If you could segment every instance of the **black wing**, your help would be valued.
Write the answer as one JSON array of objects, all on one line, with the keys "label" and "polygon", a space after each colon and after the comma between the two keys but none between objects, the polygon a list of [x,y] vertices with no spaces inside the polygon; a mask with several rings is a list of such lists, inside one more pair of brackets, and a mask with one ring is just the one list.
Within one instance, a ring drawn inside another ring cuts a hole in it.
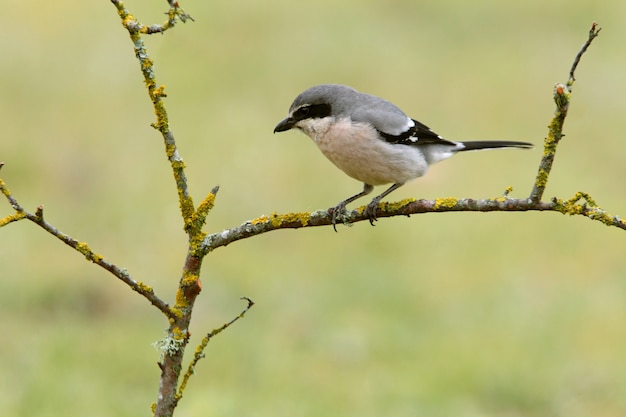
[{"label": "black wing", "polygon": [[395,144],[414,145],[437,144],[446,144],[452,146],[456,146],[456,143],[447,140],[437,134],[425,125],[414,119],[412,119],[415,125],[399,135],[392,135],[379,131],[380,134],[387,142]]}]

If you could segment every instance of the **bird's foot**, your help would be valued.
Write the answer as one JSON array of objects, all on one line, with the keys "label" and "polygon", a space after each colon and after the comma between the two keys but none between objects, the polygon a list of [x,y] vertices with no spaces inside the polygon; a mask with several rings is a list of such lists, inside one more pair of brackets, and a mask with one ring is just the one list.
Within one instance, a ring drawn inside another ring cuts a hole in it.
[{"label": "bird's foot", "polygon": [[332,209],[332,217],[331,221],[333,226],[334,231],[337,232],[336,226],[337,222],[340,222],[346,224],[344,220],[345,215],[346,211],[346,202],[342,201],[333,208]]},{"label": "bird's foot", "polygon": [[377,216],[376,216],[379,203],[380,203],[381,198],[379,197],[375,197],[366,207],[363,213],[368,218],[371,225],[374,226],[374,222],[377,221]]}]

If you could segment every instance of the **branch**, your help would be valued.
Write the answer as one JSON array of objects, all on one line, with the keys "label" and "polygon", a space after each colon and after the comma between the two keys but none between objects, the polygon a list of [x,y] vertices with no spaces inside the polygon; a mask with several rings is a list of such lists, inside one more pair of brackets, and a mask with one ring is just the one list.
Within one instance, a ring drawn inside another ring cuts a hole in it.
[{"label": "branch", "polygon": [[576,56],[569,73],[569,79],[567,85],[570,92],[574,82],[575,82],[575,72],[580,61],[583,55],[591,44],[594,39],[598,36],[601,29],[596,22],[593,22],[589,32],[587,41],[585,42]]},{"label": "branch", "polygon": [[157,30],[155,25],[147,27],[139,23],[131,13],[126,9],[120,0],[111,0],[116,7],[124,28],[128,31],[133,44],[136,58],[139,60],[140,66],[149,95],[152,102],[157,120],[151,125],[160,132],[163,137],[166,153],[172,169],[177,188],[181,213],[185,223],[189,222],[194,210],[193,201],[189,194],[185,172],[185,165],[178,152],[173,133],[169,129],[169,122],[163,99],[166,95],[164,85],[158,86],[155,75],[154,63],[149,56],[141,35],[162,32],[173,26],[178,15],[176,10],[183,10],[178,8],[178,2],[172,2],[176,5],[171,7],[169,13],[170,19]]},{"label": "branch", "polygon": [[[565,201],[556,198],[549,202],[541,202],[535,203],[527,199],[514,199],[506,196],[488,199],[457,198],[443,198],[432,200],[423,200],[408,199],[393,203],[380,203],[376,214],[378,218],[400,216],[408,216],[415,214],[453,212],[490,212],[494,211],[505,212],[550,211],[572,215],[578,215],[626,230],[626,222],[618,216],[611,215],[601,208],[585,193],[578,193],[572,198]],[[332,216],[327,209],[321,211],[280,214],[273,214],[245,222],[239,226],[206,236],[201,246],[201,252],[205,254],[234,242],[254,236],[281,229],[294,229],[306,227],[326,226],[332,224]],[[366,206],[362,206],[355,210],[346,212],[345,222],[350,224],[369,220],[368,216],[363,214]]]},{"label": "branch", "polygon": [[168,17],[167,21],[160,25],[156,24],[148,26],[143,25],[136,20],[135,20],[134,16],[130,15],[120,0],[111,0],[118,10],[118,12],[122,18],[124,26],[130,31],[145,34],[149,34],[162,33],[171,28],[174,27],[179,18],[184,24],[188,20],[194,21],[191,15],[187,14],[179,5],[178,1],[172,0],[167,0],[170,7],[167,13]]},{"label": "branch", "polygon": [[530,196],[531,201],[536,202],[540,201],[546,188],[549,175],[551,171],[556,153],[557,146],[563,136],[562,130],[569,106],[572,88],[575,81],[575,71],[583,55],[587,50],[591,43],[598,35],[601,30],[594,21],[589,32],[588,38],[576,56],[570,70],[568,82],[564,85],[559,83],[554,87],[554,100],[556,104],[556,108],[554,116],[549,126],[548,136],[544,139],[544,151],[543,156],[539,165],[538,172]]},{"label": "branch", "polygon": [[[103,256],[92,250],[85,242],[81,242],[66,234],[44,220],[43,211],[43,206],[39,206],[34,214],[25,210],[12,195],[10,191],[2,179],[0,179],[0,191],[7,199],[16,213],[8,216],[0,220],[0,228],[15,221],[26,219],[36,224],[46,231],[84,256],[87,260],[96,264],[108,271],[130,287],[131,289],[140,294],[161,311],[169,318],[174,318],[174,313],[168,304],[156,295],[150,286],[142,282],[134,280],[127,270],[105,260]],[[0,168],[4,165],[0,163]]]},{"label": "branch", "polygon": [[249,298],[244,296],[240,299],[247,301],[246,307],[235,317],[218,328],[213,330],[207,334],[196,348],[193,358],[189,365],[187,370],[182,379],[180,386],[176,395],[176,404],[182,397],[185,389],[190,377],[194,374],[197,363],[205,357],[204,352],[205,349],[211,339],[226,329],[240,319],[244,317],[246,313],[250,310],[255,303]]},{"label": "branch", "polygon": [[173,415],[182,391],[177,391],[177,385],[181,370],[185,349],[190,337],[189,326],[195,301],[202,288],[200,273],[203,257],[199,255],[198,246],[206,236],[202,230],[209,212],[213,206],[218,187],[214,188],[205,198],[196,209],[188,189],[184,163],[179,154],[173,132],[169,128],[169,122],[163,99],[166,95],[164,85],[157,86],[154,65],[148,54],[140,35],[163,31],[173,26],[177,17],[184,21],[192,18],[180,9],[177,0],[168,0],[170,7],[168,14],[169,20],[163,26],[143,26],[127,11],[119,0],[111,0],[117,9],[123,25],[129,34],[152,102],[157,121],[151,125],[160,132],[163,138],[166,153],[174,176],[184,228],[189,238],[189,245],[185,262],[176,295],[176,302],[172,310],[174,314],[167,331],[165,347],[160,363],[161,375],[157,402],[154,406],[153,412],[156,417]]}]

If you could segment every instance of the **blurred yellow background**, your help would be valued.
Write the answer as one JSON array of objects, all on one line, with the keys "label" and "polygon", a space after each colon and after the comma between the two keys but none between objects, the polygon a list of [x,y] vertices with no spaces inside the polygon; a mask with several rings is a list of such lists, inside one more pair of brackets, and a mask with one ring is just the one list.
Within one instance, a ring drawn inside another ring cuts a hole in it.
[{"label": "blurred yellow background", "polygon": [[[196,305],[191,348],[207,333],[243,309],[242,294],[258,303],[246,318],[212,341],[178,409],[177,416],[607,416],[626,416],[626,234],[596,222],[549,213],[448,213],[379,220],[374,229],[365,222],[349,227],[278,231],[216,250],[204,260],[203,289]],[[333,167],[303,134],[271,134],[298,92],[318,83],[343,83],[390,100],[449,139],[505,139],[535,142],[536,150],[465,154],[433,167],[428,175],[392,193],[391,198],[496,197],[511,184],[514,198],[528,196],[553,108],[552,87],[563,81],[594,19],[604,28],[579,67],[569,115],[546,195],[566,198],[585,190],[607,211],[626,217],[625,76],[626,3],[622,0],[497,2],[493,1],[244,1],[212,2],[189,0],[180,3],[197,21],[145,39],[160,82],[168,86],[166,104],[196,203],[216,184],[222,186],[206,229],[216,232],[264,214],[324,209],[359,191],[362,186]],[[0,43],[1,175],[22,205],[32,211],[43,203],[47,220],[155,288],[160,297],[172,301],[186,249],[173,181],[159,135],[149,125],[155,120],[128,36],[109,1],[24,1],[4,5]],[[123,284],[29,222],[22,222],[0,229],[0,406],[6,416],[146,416],[158,390],[158,352],[150,345],[163,337],[166,323],[157,310]],[[130,0],[125,4],[143,24],[162,23],[166,1]],[[11,213],[8,203],[1,201],[0,217]]]}]

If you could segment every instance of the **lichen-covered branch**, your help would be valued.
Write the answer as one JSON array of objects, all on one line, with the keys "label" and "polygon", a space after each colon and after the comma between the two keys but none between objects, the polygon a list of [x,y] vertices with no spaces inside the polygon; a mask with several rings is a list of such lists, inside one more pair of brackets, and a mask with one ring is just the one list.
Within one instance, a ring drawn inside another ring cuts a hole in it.
[{"label": "lichen-covered branch", "polygon": [[544,150],[542,158],[539,165],[537,175],[530,196],[531,202],[540,202],[546,187],[549,175],[551,171],[556,153],[557,146],[563,136],[563,126],[569,107],[571,96],[572,88],[575,81],[575,71],[583,55],[587,50],[591,43],[598,35],[601,29],[595,22],[591,26],[587,40],[577,54],[570,69],[568,82],[565,85],[560,83],[556,84],[554,91],[554,99],[556,106],[555,114],[549,126],[548,136],[544,139]]},{"label": "lichen-covered branch", "polygon": [[240,319],[244,317],[247,312],[251,309],[254,303],[249,297],[241,297],[241,299],[246,301],[247,303],[246,307],[235,317],[218,328],[213,330],[207,334],[196,348],[193,359],[188,366],[187,370],[183,376],[180,386],[176,395],[176,403],[181,399],[185,390],[187,384],[192,374],[194,374],[196,365],[204,356],[204,351],[210,340]]},{"label": "lichen-covered branch", "polygon": [[170,7],[167,22],[160,26],[145,26],[139,23],[124,7],[120,0],[111,0],[116,7],[124,27],[129,33],[156,116],[156,121],[152,126],[160,132],[164,141],[166,154],[171,166],[175,181],[184,228],[189,238],[189,245],[185,262],[177,291],[175,305],[171,308],[175,315],[170,318],[166,338],[159,344],[162,348],[162,355],[159,364],[161,374],[157,403],[152,407],[155,417],[172,417],[182,391],[177,391],[186,346],[189,340],[189,326],[195,301],[202,288],[200,273],[203,257],[198,254],[197,247],[206,235],[202,230],[209,212],[213,206],[218,188],[214,188],[196,208],[188,189],[184,162],[179,153],[173,133],[169,127],[169,121],[163,100],[166,96],[164,85],[157,85],[154,64],[148,54],[141,35],[161,32],[173,26],[179,17],[183,22],[192,17],[181,10],[176,0],[168,0]]},{"label": "lichen-covered branch", "polygon": [[588,34],[588,38],[583,45],[576,56],[572,65],[570,69],[569,75],[569,79],[567,85],[569,91],[571,92],[573,84],[575,81],[575,72],[580,61],[583,55],[587,50],[591,44],[594,39],[600,34],[601,28],[594,21],[591,26]]},{"label": "lichen-covered branch", "polygon": [[[194,204],[188,190],[187,181],[184,169],[185,165],[179,154],[173,134],[169,127],[169,119],[163,101],[166,96],[165,85],[157,85],[153,61],[149,56],[141,35],[162,32],[174,26],[177,17],[184,21],[191,17],[181,10],[177,2],[173,2],[168,13],[169,20],[162,25],[145,26],[138,22],[132,14],[126,9],[120,0],[111,0],[115,6],[122,21],[122,25],[128,32],[134,47],[135,55],[138,60],[150,98],[153,104],[156,120],[152,126],[160,132],[163,137],[166,153],[171,166],[176,184],[181,212],[185,224],[189,222],[194,212]],[[182,12],[185,18],[180,17]]]},{"label": "lichen-covered branch", "polygon": [[174,27],[179,18],[184,23],[188,20],[194,21],[193,17],[185,12],[179,5],[178,1],[172,0],[167,0],[170,7],[167,13],[168,19],[162,25],[156,24],[147,26],[140,23],[131,15],[128,12],[124,7],[122,1],[118,0],[110,0],[116,7],[121,17],[123,13],[131,18],[127,20],[126,19],[124,24],[127,25],[127,29],[144,34],[149,34],[162,33],[171,28]]},{"label": "lichen-covered branch", "polygon": [[[499,197],[490,199],[452,198],[442,198],[434,200],[422,200],[408,199],[393,203],[380,203],[376,214],[378,218],[400,216],[408,216],[416,214],[452,212],[487,212],[496,211],[503,212],[552,211],[564,214],[578,215],[626,230],[626,222],[618,216],[611,215],[596,205],[587,194],[577,193],[573,198],[565,201],[557,199],[547,202],[533,202],[528,199],[517,199],[506,197]],[[275,213],[245,222],[239,226],[219,232],[207,235],[201,246],[202,253],[207,253],[234,242],[254,236],[276,230],[332,225],[332,216],[326,209],[321,211],[280,214]],[[368,216],[364,215],[365,205],[355,210],[346,212],[344,221],[350,224],[368,220]]]},{"label": "lichen-covered branch", "polygon": [[150,286],[142,282],[134,280],[127,270],[105,260],[103,256],[91,249],[87,243],[79,241],[61,231],[46,221],[43,215],[43,206],[39,206],[34,214],[25,210],[12,195],[10,191],[2,179],[0,179],[0,191],[7,199],[15,211],[15,213],[0,220],[0,227],[5,226],[12,222],[26,219],[36,224],[49,233],[84,256],[87,260],[96,264],[108,271],[130,287],[130,288],[143,296],[153,305],[170,318],[174,317],[174,313],[168,304],[156,295]]}]

